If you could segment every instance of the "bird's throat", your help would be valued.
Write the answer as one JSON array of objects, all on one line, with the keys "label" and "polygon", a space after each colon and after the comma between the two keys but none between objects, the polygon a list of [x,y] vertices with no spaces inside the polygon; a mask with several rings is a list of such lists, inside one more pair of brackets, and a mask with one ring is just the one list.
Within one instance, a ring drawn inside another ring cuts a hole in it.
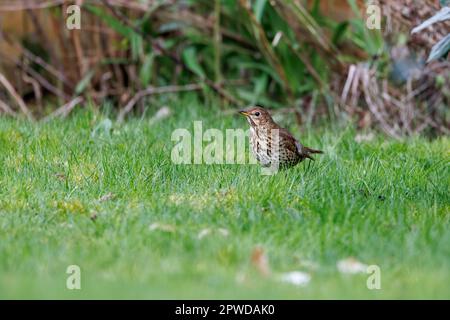
[{"label": "bird's throat", "polygon": [[256,124],[250,117],[247,117],[247,119],[250,125],[251,126],[255,128],[256,128],[257,125]]}]

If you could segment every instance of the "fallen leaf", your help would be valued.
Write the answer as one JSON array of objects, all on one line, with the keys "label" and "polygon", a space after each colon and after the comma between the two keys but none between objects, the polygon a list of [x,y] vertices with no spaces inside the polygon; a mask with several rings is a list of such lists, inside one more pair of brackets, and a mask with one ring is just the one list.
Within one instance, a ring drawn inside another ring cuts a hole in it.
[{"label": "fallen leaf", "polygon": [[280,281],[288,283],[299,286],[304,286],[308,284],[310,282],[311,278],[310,274],[304,272],[298,271],[294,271],[290,272],[284,273],[280,275]]},{"label": "fallen leaf", "polygon": [[165,232],[169,232],[171,233],[175,232],[175,227],[172,225],[166,224],[162,224],[157,222],[155,223],[154,223],[149,226],[149,230],[152,231],[159,230]]},{"label": "fallen leaf", "polygon": [[253,265],[258,271],[261,275],[265,276],[269,276],[270,274],[271,273],[267,255],[265,253],[263,248],[258,246],[253,249],[251,256],[251,261]]},{"label": "fallen leaf", "polygon": [[366,273],[367,269],[367,265],[360,262],[351,256],[350,258],[345,259],[338,261],[337,266],[338,270],[342,273],[349,274]]}]

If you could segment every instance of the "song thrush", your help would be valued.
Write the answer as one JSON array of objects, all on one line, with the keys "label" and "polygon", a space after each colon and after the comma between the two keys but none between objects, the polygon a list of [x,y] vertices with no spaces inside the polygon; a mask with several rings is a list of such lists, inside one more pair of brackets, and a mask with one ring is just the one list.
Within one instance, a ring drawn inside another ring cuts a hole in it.
[{"label": "song thrush", "polygon": [[313,160],[312,154],[324,153],[322,151],[309,148],[304,146],[297,140],[293,136],[289,131],[279,126],[272,118],[269,112],[260,106],[256,106],[239,112],[245,116],[250,125],[250,143],[253,154],[257,160],[262,166],[267,167],[274,165],[281,168],[285,168],[294,166],[300,162],[307,158]]}]

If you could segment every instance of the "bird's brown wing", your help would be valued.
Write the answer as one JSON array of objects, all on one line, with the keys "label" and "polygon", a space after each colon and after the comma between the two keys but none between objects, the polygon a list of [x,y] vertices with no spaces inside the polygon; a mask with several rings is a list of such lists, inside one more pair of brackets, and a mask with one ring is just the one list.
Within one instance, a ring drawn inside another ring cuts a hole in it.
[{"label": "bird's brown wing", "polygon": [[290,132],[285,129],[281,129],[283,130],[280,130],[280,137],[281,143],[285,142],[288,149],[292,152],[300,156],[301,160],[305,159],[306,158],[313,160],[315,159],[310,155],[313,153],[322,153],[322,151],[311,149],[303,146],[298,140],[294,138]]},{"label": "bird's brown wing", "polygon": [[293,136],[289,131],[283,128],[280,128],[279,131],[280,141],[280,145],[282,145],[287,149],[296,154],[300,153],[301,151],[301,146],[300,144]]},{"label": "bird's brown wing", "polygon": [[304,146],[296,139],[293,136],[289,131],[283,128],[279,128],[280,141],[280,145],[284,145],[286,149],[287,149],[295,154],[299,155],[301,159],[302,160],[306,158],[313,160],[312,154],[323,153],[323,151],[319,150],[312,149]]}]

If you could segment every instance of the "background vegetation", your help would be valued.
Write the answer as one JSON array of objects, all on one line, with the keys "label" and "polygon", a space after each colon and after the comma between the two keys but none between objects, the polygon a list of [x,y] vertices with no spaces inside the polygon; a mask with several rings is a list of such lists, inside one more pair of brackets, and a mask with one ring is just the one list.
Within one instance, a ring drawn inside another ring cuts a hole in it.
[{"label": "background vegetation", "polygon": [[[295,113],[299,123],[310,123],[320,118],[352,120],[361,128],[376,126],[394,138],[424,132],[432,135],[449,133],[449,62],[445,58],[424,64],[433,45],[446,36],[450,29],[448,22],[441,22],[411,36],[410,30],[437,12],[443,4],[436,0],[371,1],[382,9],[382,30],[369,30],[366,26],[366,2],[357,0],[320,1],[282,0],[216,0],[150,1],[94,0],[56,1],[6,1],[0,5],[1,24],[0,63],[5,76],[0,87],[0,110],[11,115],[21,112],[32,118],[64,116],[76,107],[91,102],[99,107],[113,107],[121,122],[130,112],[138,113],[167,104],[167,99],[154,96],[174,92],[197,90],[206,108],[214,95],[220,97],[224,108],[239,108],[245,105],[257,103]],[[78,3],[82,8],[81,30],[69,30],[65,27],[68,5]],[[7,89],[7,81],[17,94]]]}]

